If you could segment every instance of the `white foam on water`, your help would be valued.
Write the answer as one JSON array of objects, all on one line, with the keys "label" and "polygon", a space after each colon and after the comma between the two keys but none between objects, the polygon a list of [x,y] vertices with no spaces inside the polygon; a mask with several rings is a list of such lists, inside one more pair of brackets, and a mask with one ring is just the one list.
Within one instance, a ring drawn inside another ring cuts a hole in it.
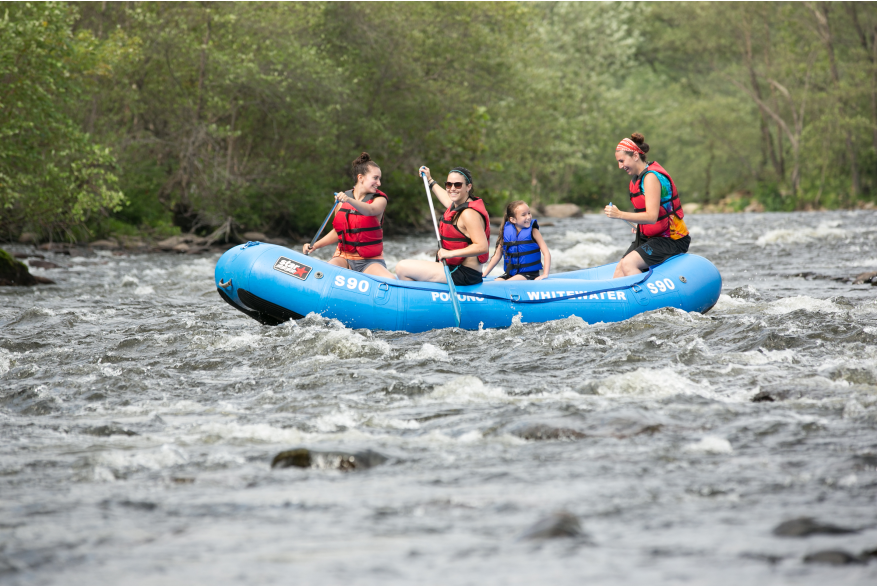
[{"label": "white foam on water", "polygon": [[725,353],[726,358],[735,360],[747,365],[764,365],[776,363],[798,364],[798,355],[797,351],[791,349],[779,350],[771,350],[759,349],[757,350],[747,351],[740,353]]},{"label": "white foam on water", "polygon": [[436,386],[429,396],[432,399],[447,401],[452,401],[456,403],[482,403],[486,401],[508,400],[509,396],[500,388],[488,386],[475,376],[466,375],[453,379],[445,384]]},{"label": "white foam on water", "polygon": [[[187,454],[181,448],[166,444],[157,449],[141,450],[115,450],[99,453],[94,460],[94,478],[106,477],[106,471],[110,472],[114,478],[126,473],[139,470],[159,470],[187,463],[189,459]],[[103,469],[99,474],[98,469]]]},{"label": "white foam on water", "polygon": [[341,358],[350,358],[373,354],[386,355],[392,350],[390,344],[380,339],[371,339],[355,331],[345,328],[326,330],[323,326],[313,330],[309,330],[302,340],[310,347],[309,354],[331,354]]},{"label": "white foam on water", "polygon": [[843,418],[846,420],[857,420],[867,415],[867,411],[862,404],[855,400],[851,400],[845,403],[843,411]]},{"label": "white foam on water", "polygon": [[609,259],[618,255],[621,250],[619,247],[600,243],[579,243],[569,249],[552,251],[552,264],[561,267],[590,267],[605,263]]},{"label": "white foam on water", "polygon": [[12,353],[4,348],[0,348],[0,378],[11,369]]},{"label": "white foam on water", "polygon": [[147,285],[145,286],[139,286],[135,289],[134,294],[140,296],[145,296],[154,294],[154,287]]},{"label": "white foam on water", "polygon": [[671,368],[657,369],[641,368],[634,371],[610,376],[597,383],[595,387],[597,393],[602,396],[616,397],[662,398],[680,395],[696,395],[712,399],[722,399],[712,392],[710,384],[706,380],[696,383],[684,377]]},{"label": "white foam on water", "polygon": [[777,300],[768,304],[765,313],[773,315],[780,315],[790,313],[799,310],[803,310],[811,312],[830,313],[841,313],[847,311],[847,308],[843,308],[828,300],[823,300],[806,296],[795,296]]},{"label": "white foam on water", "polygon": [[478,430],[473,430],[463,434],[458,437],[458,441],[463,444],[471,444],[480,441],[484,438],[484,434]]},{"label": "white foam on water", "polygon": [[371,416],[365,423],[370,426],[377,428],[385,428],[397,430],[413,430],[420,429],[421,427],[420,423],[415,420],[405,420],[380,416]]},{"label": "white foam on water", "polygon": [[245,333],[235,335],[221,334],[217,339],[212,342],[209,348],[221,350],[232,350],[245,347],[256,348],[262,344],[262,334],[251,332],[243,332]]},{"label": "white foam on water", "polygon": [[407,360],[418,361],[426,360],[429,361],[442,361],[447,362],[451,360],[449,354],[445,351],[429,343],[424,343],[422,347],[418,350],[407,353],[404,358]]},{"label": "white foam on water", "polygon": [[703,228],[699,226],[690,226],[686,225],[688,230],[691,235],[702,235],[707,233],[707,231]]},{"label": "white foam on water", "polygon": [[300,443],[308,441],[313,436],[295,428],[278,428],[265,423],[257,424],[246,424],[242,425],[235,422],[211,422],[200,425],[193,431],[204,440],[215,442],[219,440],[227,441],[231,440],[264,443]]},{"label": "white foam on water", "polygon": [[103,365],[100,367],[100,371],[104,376],[111,377],[115,377],[121,375],[123,369],[119,368],[114,368],[108,365]]},{"label": "white foam on water", "polygon": [[338,411],[321,416],[312,421],[312,425],[320,432],[335,432],[341,429],[355,428],[359,423],[362,416],[360,416],[344,407]]},{"label": "white foam on water", "polygon": [[716,436],[709,435],[703,438],[698,442],[685,445],[684,450],[687,452],[714,454],[731,454],[733,450],[729,440]]},{"label": "white foam on water", "polygon": [[877,267],[877,257],[873,257],[865,259],[857,259],[852,261],[848,261],[840,263],[836,266],[843,267],[860,267],[867,270],[869,269],[873,270],[874,267]]},{"label": "white foam on water", "polygon": [[122,279],[120,286],[123,287],[131,287],[139,285],[140,281],[137,277],[130,275],[125,275]]},{"label": "white foam on water", "polygon": [[566,241],[574,243],[592,243],[613,244],[614,240],[612,237],[604,233],[585,232],[575,231],[566,231],[564,235],[561,238]]},{"label": "white foam on water", "polygon": [[724,294],[720,294],[719,299],[712,310],[728,312],[736,312],[747,311],[752,308],[755,304],[749,301]]},{"label": "white foam on water", "polygon": [[849,234],[849,231],[835,227],[840,224],[836,222],[825,222],[814,228],[806,227],[802,227],[794,229],[777,229],[769,231],[764,234],[756,240],[756,244],[763,246],[770,244],[783,244],[809,242],[816,239],[820,240],[846,238]]}]

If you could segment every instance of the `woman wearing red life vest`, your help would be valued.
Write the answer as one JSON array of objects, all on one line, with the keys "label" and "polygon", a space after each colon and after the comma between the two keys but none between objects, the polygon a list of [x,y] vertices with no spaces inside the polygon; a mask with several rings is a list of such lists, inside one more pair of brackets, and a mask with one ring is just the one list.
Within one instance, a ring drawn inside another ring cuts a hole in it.
[{"label": "woman wearing red life vest", "polygon": [[634,132],[630,139],[624,138],[617,147],[615,155],[620,169],[625,170],[632,178],[629,186],[630,198],[635,212],[623,212],[611,204],[603,208],[607,217],[620,219],[637,224],[635,239],[616,267],[614,278],[637,274],[674,256],[688,252],[691,239],[683,219],[684,215],[675,184],[664,168],[656,162],[648,163],[646,156],[650,146],[645,143],[643,135]]},{"label": "woman wearing red life vest", "polygon": [[336,211],[333,223],[334,230],[315,243],[312,249],[309,242],[303,246],[303,253],[307,255],[314,250],[337,243],[337,249],[329,263],[359,272],[392,279],[394,275],[387,269],[383,256],[383,238],[382,225],[383,215],[387,205],[387,195],[378,189],[381,184],[381,170],[368,154],[364,152],[353,162],[353,172],[356,182],[354,189],[336,194],[336,201],[341,204]]},{"label": "woman wearing red life vest", "polygon": [[449,173],[443,190],[432,177],[429,169],[423,165],[417,172],[425,174],[432,192],[446,209],[439,221],[439,231],[441,238],[441,247],[437,254],[437,262],[421,260],[403,260],[397,264],[396,271],[398,279],[447,283],[441,260],[445,259],[451,271],[452,279],[457,286],[475,285],[482,282],[482,264],[488,260],[490,227],[488,214],[483,201],[475,196],[471,172],[463,167],[455,167]]}]

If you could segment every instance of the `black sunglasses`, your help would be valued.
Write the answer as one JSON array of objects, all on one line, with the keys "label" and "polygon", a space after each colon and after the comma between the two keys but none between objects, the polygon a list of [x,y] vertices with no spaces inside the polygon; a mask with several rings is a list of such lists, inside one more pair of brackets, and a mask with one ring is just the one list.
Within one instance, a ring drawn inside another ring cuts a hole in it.
[{"label": "black sunglasses", "polygon": [[445,188],[449,190],[452,186],[453,187],[457,189],[461,189],[465,184],[462,182],[446,182],[445,184]]}]

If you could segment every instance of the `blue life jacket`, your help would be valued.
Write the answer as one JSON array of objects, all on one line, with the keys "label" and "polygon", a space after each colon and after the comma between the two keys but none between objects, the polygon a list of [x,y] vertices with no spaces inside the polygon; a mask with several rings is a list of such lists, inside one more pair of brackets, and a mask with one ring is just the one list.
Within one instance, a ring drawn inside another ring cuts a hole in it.
[{"label": "blue life jacket", "polygon": [[537,220],[533,219],[529,227],[525,228],[518,232],[514,224],[506,222],[503,228],[503,246],[504,268],[506,275],[513,276],[517,274],[538,271],[542,269],[542,260],[540,248],[532,236],[532,230],[538,228]]}]

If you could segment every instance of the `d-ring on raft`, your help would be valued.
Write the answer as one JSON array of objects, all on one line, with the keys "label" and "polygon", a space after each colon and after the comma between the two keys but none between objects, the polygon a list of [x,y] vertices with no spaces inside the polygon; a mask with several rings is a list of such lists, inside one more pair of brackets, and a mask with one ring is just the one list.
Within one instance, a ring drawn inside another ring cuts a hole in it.
[{"label": "d-ring on raft", "polygon": [[[404,281],[380,278],[338,267],[284,247],[256,242],[249,243],[229,249],[218,261],[215,270],[215,280],[220,296],[237,309],[264,324],[274,325],[315,312],[323,317],[337,319],[349,328],[417,332],[456,326],[455,315],[447,284]],[[456,288],[462,311],[461,328],[508,328],[519,313],[521,322],[545,322],[575,315],[589,323],[622,321],[640,313],[665,307],[674,307],[690,312],[707,312],[718,300],[722,285],[721,275],[710,261],[696,255],[684,254],[672,258],[640,275],[612,279],[615,264],[556,274],[540,281],[495,281],[489,278],[479,285]]]}]

